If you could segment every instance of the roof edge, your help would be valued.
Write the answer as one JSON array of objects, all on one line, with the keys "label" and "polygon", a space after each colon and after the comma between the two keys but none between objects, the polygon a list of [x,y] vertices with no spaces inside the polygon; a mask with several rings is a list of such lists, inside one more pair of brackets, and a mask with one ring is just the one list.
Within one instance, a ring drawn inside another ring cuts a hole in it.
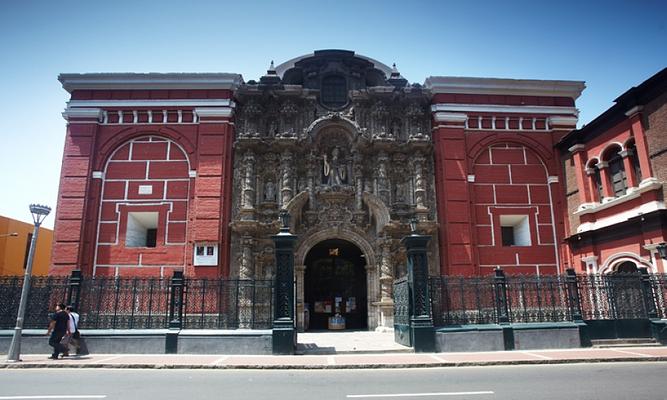
[{"label": "roof edge", "polygon": [[57,77],[65,90],[70,93],[77,90],[126,90],[130,89],[137,90],[166,89],[220,89],[235,90],[243,81],[242,75],[231,73],[62,73]]},{"label": "roof edge", "polygon": [[575,99],[579,97],[586,86],[584,81],[548,80],[538,80],[516,79],[463,77],[431,76],[426,79],[423,86],[434,94],[446,93],[465,94],[517,95],[533,96],[564,97]]}]

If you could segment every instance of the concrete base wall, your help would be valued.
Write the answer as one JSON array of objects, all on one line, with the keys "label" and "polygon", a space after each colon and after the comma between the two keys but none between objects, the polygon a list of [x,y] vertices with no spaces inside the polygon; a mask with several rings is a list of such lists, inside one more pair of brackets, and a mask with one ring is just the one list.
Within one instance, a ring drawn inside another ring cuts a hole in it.
[{"label": "concrete base wall", "polygon": [[[177,339],[177,352],[181,354],[271,354],[272,350],[272,330],[229,330],[191,331],[183,330],[178,332]],[[165,343],[168,330],[82,330],[81,334],[90,353],[99,354],[164,354],[166,348]],[[48,345],[48,337],[45,330],[23,330],[21,345],[21,354],[51,354],[53,348]],[[7,354],[12,340],[13,330],[0,330],[0,354]]]},{"label": "concrete base wall", "polygon": [[262,331],[233,331],[235,334],[226,334],[222,335],[217,331],[186,331],[184,330],[179,333],[178,338],[177,353],[182,354],[254,354],[261,355],[272,354],[272,333],[270,330]]},{"label": "concrete base wall", "polygon": [[514,344],[516,350],[541,349],[555,349],[576,348],[581,347],[581,342],[579,334],[579,328],[575,326],[558,328],[540,328],[536,327],[528,329],[523,329],[513,326]]},{"label": "concrete base wall", "polygon": [[491,326],[487,327],[473,326],[462,326],[458,328],[446,328],[436,330],[436,335],[435,339],[436,347],[436,352],[461,352],[484,351],[499,351],[504,350],[503,332],[500,326]]},{"label": "concrete base wall", "polygon": [[[476,325],[454,326],[436,329],[435,333],[436,347],[436,352],[459,352],[517,350],[562,348],[578,348],[582,346],[580,337],[579,326],[573,323],[537,323],[531,324],[491,325]],[[503,328],[510,331],[508,335],[503,336]]]}]

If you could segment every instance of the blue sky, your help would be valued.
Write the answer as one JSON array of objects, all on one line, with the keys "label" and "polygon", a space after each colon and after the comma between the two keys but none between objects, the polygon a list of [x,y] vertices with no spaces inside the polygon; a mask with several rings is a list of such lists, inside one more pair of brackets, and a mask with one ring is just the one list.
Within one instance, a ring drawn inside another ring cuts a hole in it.
[{"label": "blue sky", "polygon": [[[55,209],[66,124],[60,115],[68,98],[56,78],[62,72],[240,72],[246,81],[261,76],[272,59],[276,64],[317,49],[335,48],[352,50],[390,65],[395,62],[403,75],[411,82],[421,83],[430,75],[573,80],[586,80],[587,89],[577,102],[581,124],[590,121],[610,106],[617,96],[667,66],[667,0],[602,1],[383,1],[203,1],[1,1],[0,6],[0,82],[4,92],[1,98],[0,145],[0,214],[29,222],[28,203],[46,203]],[[53,226],[53,214],[46,221],[44,226]]]}]

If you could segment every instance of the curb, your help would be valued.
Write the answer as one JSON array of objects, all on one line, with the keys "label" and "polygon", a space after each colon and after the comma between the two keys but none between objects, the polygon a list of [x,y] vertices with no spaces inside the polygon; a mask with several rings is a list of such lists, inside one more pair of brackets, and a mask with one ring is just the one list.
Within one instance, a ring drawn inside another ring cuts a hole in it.
[{"label": "curb", "polygon": [[257,364],[235,365],[182,364],[157,364],[153,363],[119,364],[66,364],[54,363],[50,364],[30,363],[24,363],[0,364],[0,369],[42,369],[51,368],[74,369],[193,369],[220,370],[336,370],[365,369],[390,369],[423,368],[464,367],[497,366],[542,365],[556,365],[565,364],[631,362],[667,362],[667,357],[661,356],[654,357],[627,357],[605,358],[573,359],[535,360],[449,362],[431,363],[410,363],[406,364],[384,363],[337,365],[327,365],[323,364],[313,365],[261,365]]}]

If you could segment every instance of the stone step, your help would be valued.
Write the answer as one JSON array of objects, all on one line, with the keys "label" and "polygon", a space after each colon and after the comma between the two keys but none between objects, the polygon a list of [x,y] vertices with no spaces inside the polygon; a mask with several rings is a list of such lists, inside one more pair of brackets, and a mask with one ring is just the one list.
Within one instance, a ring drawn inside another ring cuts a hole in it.
[{"label": "stone step", "polygon": [[301,348],[297,347],[295,354],[300,355],[334,355],[350,354],[354,355],[371,354],[407,354],[414,353],[414,349],[410,348],[402,349],[388,349],[382,350],[372,349],[365,349],[351,350],[347,349],[343,350],[338,350],[334,347],[310,348]]},{"label": "stone step", "polygon": [[616,339],[601,339],[591,340],[592,346],[595,348],[603,348],[626,347],[647,347],[659,345],[661,344],[653,338],[618,338]]}]

